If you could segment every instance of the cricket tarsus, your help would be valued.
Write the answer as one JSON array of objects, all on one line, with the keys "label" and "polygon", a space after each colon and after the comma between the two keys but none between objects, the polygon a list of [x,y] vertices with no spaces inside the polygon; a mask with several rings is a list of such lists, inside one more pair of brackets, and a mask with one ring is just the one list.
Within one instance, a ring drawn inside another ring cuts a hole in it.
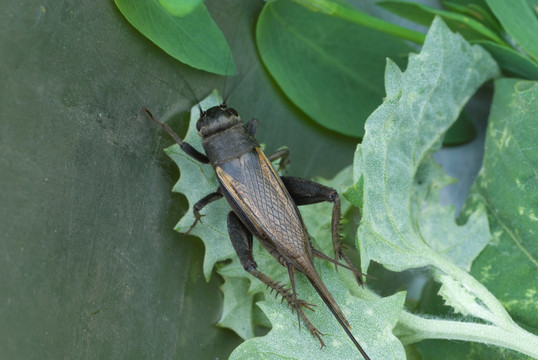
[{"label": "cricket tarsus", "polygon": [[[293,177],[279,177],[269,160],[285,159],[289,151],[283,150],[268,158],[261,150],[255,136],[257,125],[256,120],[243,124],[236,111],[224,104],[202,111],[196,126],[201,137],[205,155],[180,139],[169,126],[156,120],[147,109],[142,109],[152,120],[171,135],[186,154],[202,162],[211,164],[216,173],[219,183],[219,188],[196,203],[193,208],[195,220],[188,232],[201,220],[200,210],[209,203],[225,197],[232,210],[228,215],[228,232],[235,251],[244,269],[285,299],[292,310],[297,313],[299,323],[303,322],[323,348],[322,333],[313,325],[304,312],[303,307],[312,310],[313,305],[297,298],[295,286],[295,269],[307,277],[354,345],[366,360],[370,359],[351,332],[351,327],[342,311],[321,279],[314,266],[312,257],[316,256],[353,271],[359,286],[363,284],[362,278],[363,274],[356,270],[342,250],[339,238],[339,230],[341,213],[339,196],[335,189],[307,180]],[[335,259],[329,257],[314,248],[297,206],[325,202],[333,203],[331,232]],[[254,235],[272,256],[288,270],[291,288],[282,285],[258,270],[253,257],[253,239]],[[338,259],[343,259],[347,264],[340,263]]]}]

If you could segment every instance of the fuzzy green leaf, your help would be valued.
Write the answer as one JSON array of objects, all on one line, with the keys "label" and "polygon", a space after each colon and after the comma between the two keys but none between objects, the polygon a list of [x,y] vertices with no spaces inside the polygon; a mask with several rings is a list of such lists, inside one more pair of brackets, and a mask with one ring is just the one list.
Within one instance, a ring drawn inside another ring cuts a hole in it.
[{"label": "fuzzy green leaf", "polygon": [[245,340],[254,337],[254,326],[252,317],[254,296],[247,296],[249,284],[249,280],[244,278],[225,277],[225,282],[221,287],[224,297],[222,315],[217,326],[229,328],[234,331]]},{"label": "fuzzy green leaf", "polygon": [[[308,311],[307,315],[323,334],[323,338],[327,346],[319,350],[319,342],[308,333],[303,325],[299,331],[297,316],[293,316],[287,306],[274,301],[266,301],[258,304],[270,319],[273,327],[268,335],[248,340],[237,348],[231,355],[229,359],[347,359],[354,359],[360,356],[355,348],[334,318],[331,312],[323,305],[316,307],[315,312]],[[369,356],[373,359],[401,359],[406,356],[403,347],[396,337],[391,333],[405,299],[405,293],[399,293],[387,298],[376,300],[363,300],[351,295],[345,284],[333,266],[316,260],[317,267],[320,275],[348,318],[353,328],[352,332]],[[319,296],[303,275],[297,277],[296,284],[297,290],[303,300],[316,304],[320,303]]]},{"label": "fuzzy green leaf", "polygon": [[429,31],[421,54],[410,56],[408,69],[403,73],[389,60],[386,71],[387,99],[369,118],[366,124],[366,135],[355,156],[355,179],[363,181],[363,218],[357,234],[358,245],[361,251],[363,272],[367,269],[370,260],[374,260],[395,271],[431,265],[437,259],[449,259],[463,268],[469,268],[473,260],[489,240],[487,220],[484,209],[478,209],[464,226],[457,226],[454,221],[454,212],[452,208],[439,206],[439,189],[450,181],[433,161],[431,154],[439,148],[444,134],[457,117],[463,106],[481,84],[498,74],[498,67],[486,51],[477,46],[471,46],[459,35],[451,33],[440,19],[436,18]]}]

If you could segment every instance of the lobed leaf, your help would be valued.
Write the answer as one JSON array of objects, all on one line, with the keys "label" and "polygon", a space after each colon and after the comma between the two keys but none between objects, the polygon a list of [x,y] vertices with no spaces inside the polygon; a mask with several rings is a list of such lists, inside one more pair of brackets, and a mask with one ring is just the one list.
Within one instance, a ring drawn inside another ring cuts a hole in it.
[{"label": "lobed leaf", "polygon": [[[238,346],[229,359],[351,359],[358,358],[357,350],[340,327],[329,310],[323,305],[316,307],[314,312],[307,310],[307,315],[323,334],[323,338],[327,346],[319,350],[319,342],[302,326],[301,331],[297,322],[297,317],[291,314],[288,306],[272,301],[265,301],[258,304],[269,318],[272,324],[272,329],[266,336],[251,339]],[[373,359],[401,359],[406,356],[402,345],[392,333],[392,329],[395,325],[405,299],[405,293],[401,292],[390,297],[377,300],[364,300],[351,295],[345,284],[333,267],[316,259],[315,263],[320,275],[346,315],[353,328],[352,332],[366,352]],[[300,297],[308,302],[316,304],[320,303],[319,297],[304,276],[297,276],[296,285]]]},{"label": "lobed leaf", "polygon": [[253,306],[254,300],[254,296],[247,296],[249,284],[249,279],[242,277],[225,277],[225,282],[221,287],[224,297],[222,313],[221,318],[218,323],[217,326],[228,328],[234,331],[242,338],[246,340],[254,336]]}]

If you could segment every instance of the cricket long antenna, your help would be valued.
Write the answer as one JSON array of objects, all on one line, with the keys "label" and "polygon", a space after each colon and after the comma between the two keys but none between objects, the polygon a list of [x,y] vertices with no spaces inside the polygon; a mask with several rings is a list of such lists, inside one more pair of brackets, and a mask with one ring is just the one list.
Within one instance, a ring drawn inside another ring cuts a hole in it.
[{"label": "cricket long antenna", "polygon": [[209,160],[206,155],[201,153],[195,149],[189,144],[185,142],[183,142],[181,138],[165,123],[159,122],[151,113],[147,108],[143,107],[142,110],[149,118],[153,122],[166,131],[178,144],[183,151],[194,158],[202,163],[209,163]]},{"label": "cricket long antenna", "polygon": [[198,107],[200,113],[200,117],[204,115],[205,111],[201,108],[200,102],[201,102],[196,95],[194,91],[190,85],[187,81],[183,79],[183,81],[188,89],[195,100]]}]

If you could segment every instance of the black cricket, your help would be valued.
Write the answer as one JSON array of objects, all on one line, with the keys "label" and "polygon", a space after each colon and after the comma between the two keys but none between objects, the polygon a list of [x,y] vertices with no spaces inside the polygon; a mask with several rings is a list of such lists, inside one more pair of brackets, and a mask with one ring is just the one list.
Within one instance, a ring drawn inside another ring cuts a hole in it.
[{"label": "black cricket", "polygon": [[[209,203],[225,197],[232,209],[227,218],[228,232],[234,248],[244,269],[281,295],[304,322],[314,337],[319,340],[321,347],[325,346],[321,337],[322,333],[312,324],[303,311],[303,307],[312,310],[312,305],[296,297],[294,275],[296,269],[306,276],[364,358],[370,359],[350,331],[351,327],[340,308],[320,278],[313,264],[313,255],[350,270],[355,274],[356,281],[362,286],[362,274],[355,268],[342,250],[339,239],[340,199],[336,190],[315,182],[295,177],[279,176],[270,162],[279,159],[283,163],[289,154],[286,148],[268,157],[262,151],[256,139],[257,120],[253,119],[244,126],[236,110],[223,104],[202,112],[196,126],[202,141],[205,155],[181,140],[167,124],[157,121],[147,109],[143,109],[150,119],[171,135],[185,153],[202,163],[210,163],[215,170],[219,183],[218,189],[200,200],[193,206],[195,221],[187,232],[191,230],[201,218],[200,210]],[[329,257],[314,248],[297,206],[318,203],[324,201],[333,202],[332,223],[332,237],[335,259]],[[285,287],[258,270],[252,254],[253,236],[257,238],[268,252],[281,264],[288,269],[291,289]],[[347,265],[337,262],[340,257]]]}]

